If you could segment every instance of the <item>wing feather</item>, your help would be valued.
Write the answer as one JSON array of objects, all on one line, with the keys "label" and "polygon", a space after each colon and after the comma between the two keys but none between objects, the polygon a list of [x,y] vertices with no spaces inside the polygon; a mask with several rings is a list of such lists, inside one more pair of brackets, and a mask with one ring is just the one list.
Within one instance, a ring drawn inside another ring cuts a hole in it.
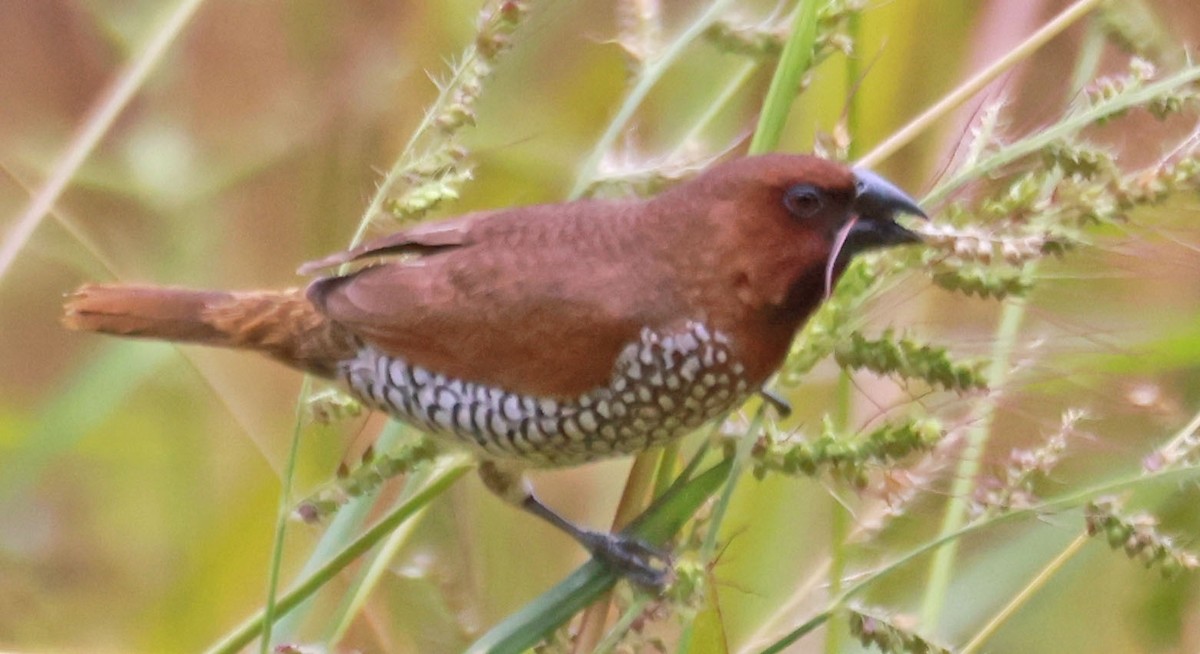
[{"label": "wing feather", "polygon": [[635,203],[593,201],[477,214],[392,235],[306,266],[310,269],[398,253],[419,256],[377,263],[350,274],[319,279],[309,286],[308,297],[322,312],[384,352],[451,377],[497,386],[509,391],[549,397],[572,397],[609,382],[618,353],[638,336],[640,329],[679,314],[677,294],[651,279],[662,279],[661,258],[652,255],[630,228],[637,217]]}]

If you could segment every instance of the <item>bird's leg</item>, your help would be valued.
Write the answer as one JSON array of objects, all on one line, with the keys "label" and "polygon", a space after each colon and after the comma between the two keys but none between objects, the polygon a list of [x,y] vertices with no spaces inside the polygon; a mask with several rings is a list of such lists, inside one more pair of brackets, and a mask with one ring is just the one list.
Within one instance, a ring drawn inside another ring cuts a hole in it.
[{"label": "bird's leg", "polygon": [[596,558],[637,585],[660,592],[666,587],[671,571],[671,558],[670,554],[631,535],[591,530],[576,525],[542,503],[534,494],[530,481],[518,470],[493,461],[485,461],[480,465],[479,472],[484,484],[501,498],[545,520],[571,536]]}]

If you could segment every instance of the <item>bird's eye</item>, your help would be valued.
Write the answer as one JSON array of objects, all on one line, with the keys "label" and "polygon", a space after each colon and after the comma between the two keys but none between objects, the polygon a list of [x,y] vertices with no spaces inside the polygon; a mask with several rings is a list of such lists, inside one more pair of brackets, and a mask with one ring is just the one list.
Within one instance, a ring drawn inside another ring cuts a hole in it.
[{"label": "bird's eye", "polygon": [[821,209],[824,203],[824,196],[818,187],[806,184],[801,184],[791,188],[785,193],[784,203],[787,208],[794,216],[802,218],[809,217]]}]

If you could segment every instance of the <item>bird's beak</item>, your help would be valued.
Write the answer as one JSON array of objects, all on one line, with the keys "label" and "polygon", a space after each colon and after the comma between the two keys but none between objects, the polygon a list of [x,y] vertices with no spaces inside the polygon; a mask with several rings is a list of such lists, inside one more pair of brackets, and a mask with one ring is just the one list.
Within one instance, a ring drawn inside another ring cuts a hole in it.
[{"label": "bird's beak", "polygon": [[892,183],[868,169],[859,168],[854,171],[857,179],[854,211],[859,218],[850,229],[846,244],[853,254],[866,250],[921,242],[922,238],[916,233],[895,222],[894,217],[899,213],[915,215],[927,220],[926,215],[913,199]]}]

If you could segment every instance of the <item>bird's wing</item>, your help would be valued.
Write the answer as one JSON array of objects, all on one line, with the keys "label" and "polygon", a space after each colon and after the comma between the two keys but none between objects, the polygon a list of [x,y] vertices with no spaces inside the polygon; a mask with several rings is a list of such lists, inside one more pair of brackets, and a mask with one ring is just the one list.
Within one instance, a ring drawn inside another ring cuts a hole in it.
[{"label": "bird's wing", "polygon": [[313,283],[307,294],[321,312],[384,352],[453,378],[496,386],[512,392],[559,398],[571,397],[608,383],[619,352],[638,337],[639,331],[669,315],[678,304],[666,285],[650,283],[657,265],[612,213],[623,206],[604,203],[574,203],[473,215],[397,234],[326,260],[332,264],[390,253],[417,253],[421,256],[381,263],[344,276],[323,278]]},{"label": "bird's wing", "polygon": [[472,225],[496,212],[480,212],[463,216],[457,219],[425,224],[378,238],[354,248],[303,264],[296,272],[305,275],[336,266],[368,258],[395,255],[428,255],[443,250],[468,245]]}]

